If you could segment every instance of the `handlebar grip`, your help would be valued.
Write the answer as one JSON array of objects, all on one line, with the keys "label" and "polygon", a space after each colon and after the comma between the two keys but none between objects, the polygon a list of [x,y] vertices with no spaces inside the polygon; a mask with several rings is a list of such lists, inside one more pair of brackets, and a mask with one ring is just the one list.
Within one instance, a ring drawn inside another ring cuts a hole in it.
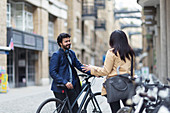
[{"label": "handlebar grip", "polygon": [[86,74],[78,74],[78,76],[85,77],[89,76]]}]

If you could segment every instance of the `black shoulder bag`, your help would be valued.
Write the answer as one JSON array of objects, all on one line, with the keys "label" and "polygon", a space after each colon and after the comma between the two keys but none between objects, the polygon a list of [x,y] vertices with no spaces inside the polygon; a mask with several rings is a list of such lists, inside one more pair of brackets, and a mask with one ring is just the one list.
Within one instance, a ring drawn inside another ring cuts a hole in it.
[{"label": "black shoulder bag", "polygon": [[76,84],[74,88],[77,94],[78,95],[81,91],[82,90],[79,77],[78,76],[77,72],[73,66],[71,64],[65,52],[64,54],[72,70],[72,74],[75,78],[76,80]]},{"label": "black shoulder bag", "polygon": [[131,75],[129,74],[119,74],[113,77],[109,78],[105,81],[104,85],[106,89],[107,95],[107,102],[110,103],[120,100],[127,99],[131,96],[132,96],[136,93],[133,92],[135,92],[134,90],[134,86],[132,82],[128,77],[129,76],[133,77],[133,58],[132,56],[131,63]]}]

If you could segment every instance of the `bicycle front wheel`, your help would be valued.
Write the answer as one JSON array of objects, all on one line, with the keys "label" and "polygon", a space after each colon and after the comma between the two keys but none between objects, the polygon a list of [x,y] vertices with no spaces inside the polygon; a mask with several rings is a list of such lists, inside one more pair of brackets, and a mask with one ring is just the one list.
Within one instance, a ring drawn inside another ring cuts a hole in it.
[{"label": "bicycle front wheel", "polygon": [[84,110],[83,108],[82,113],[105,113],[103,112],[107,113],[105,112],[111,112],[110,109],[107,108],[110,108],[108,102],[107,104],[107,99],[104,95],[103,97],[99,91],[98,93],[96,93],[88,98],[84,106]]},{"label": "bicycle front wheel", "polygon": [[63,103],[60,99],[54,98],[50,98],[46,100],[38,107],[38,108],[36,112],[37,113],[60,113],[58,112],[63,113],[68,113],[67,107],[63,105]]}]

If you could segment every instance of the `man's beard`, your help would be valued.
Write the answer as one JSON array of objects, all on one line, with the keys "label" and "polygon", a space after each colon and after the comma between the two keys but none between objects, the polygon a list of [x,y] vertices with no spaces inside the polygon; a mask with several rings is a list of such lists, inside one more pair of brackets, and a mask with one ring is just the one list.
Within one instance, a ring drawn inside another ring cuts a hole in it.
[{"label": "man's beard", "polygon": [[63,48],[68,50],[69,48],[70,50],[71,44],[67,44],[69,45],[64,46],[66,45],[63,45]]}]

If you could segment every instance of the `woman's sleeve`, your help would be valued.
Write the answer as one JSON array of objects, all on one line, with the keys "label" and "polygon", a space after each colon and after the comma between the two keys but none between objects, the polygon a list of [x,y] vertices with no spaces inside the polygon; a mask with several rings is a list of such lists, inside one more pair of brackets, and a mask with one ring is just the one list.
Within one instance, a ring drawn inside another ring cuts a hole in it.
[{"label": "woman's sleeve", "polygon": [[104,61],[104,66],[103,67],[91,66],[91,74],[94,75],[101,76],[105,76],[111,73],[111,72],[113,68],[115,57],[114,59],[115,56],[112,52],[111,50],[108,50],[106,54],[105,63]]}]

